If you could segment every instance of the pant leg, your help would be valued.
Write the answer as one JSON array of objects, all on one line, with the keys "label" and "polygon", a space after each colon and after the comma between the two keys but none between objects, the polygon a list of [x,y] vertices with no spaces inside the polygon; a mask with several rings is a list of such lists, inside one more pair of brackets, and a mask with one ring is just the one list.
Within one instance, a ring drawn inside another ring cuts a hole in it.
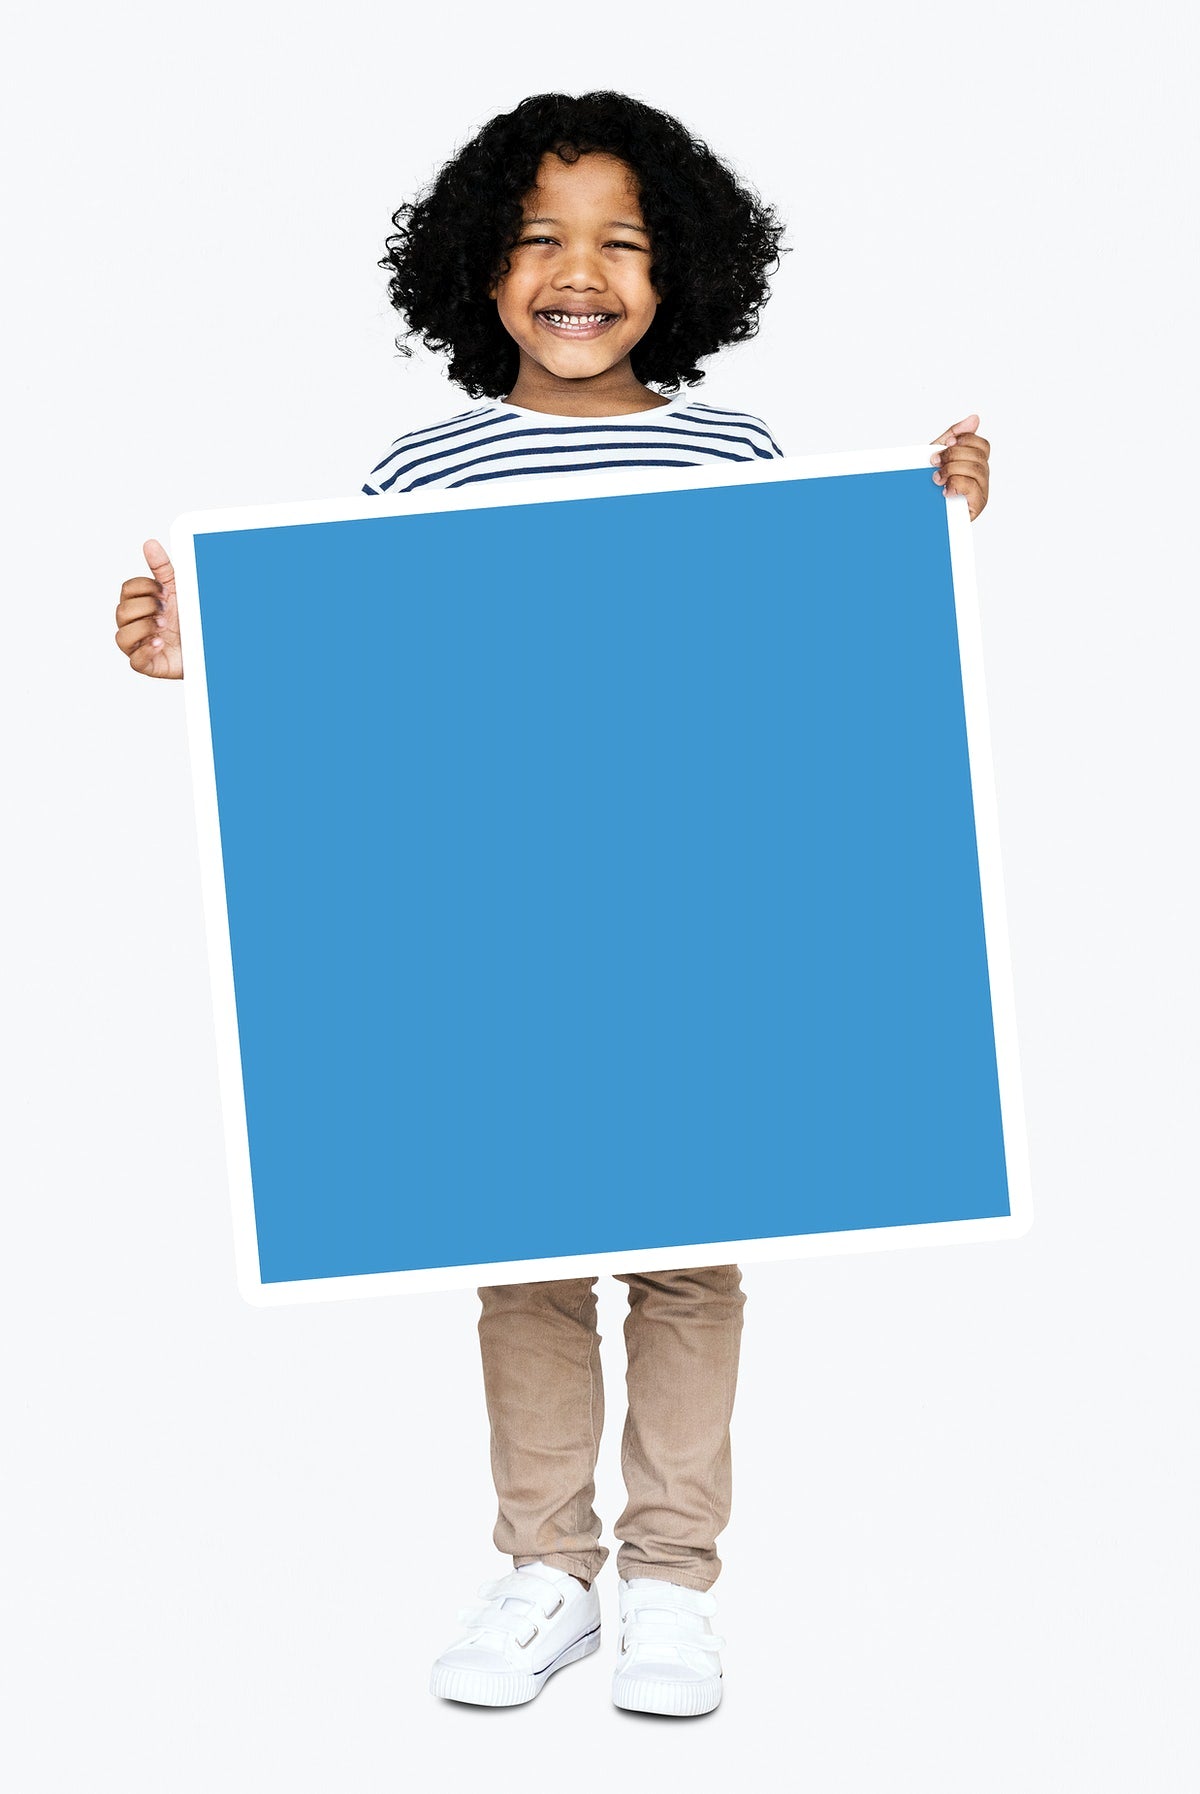
[{"label": "pant leg", "polygon": [[628,1502],[614,1530],[621,1541],[617,1562],[620,1577],[649,1576],[706,1591],[721,1573],[715,1540],[728,1523],[731,1501],[730,1423],[735,1393],[745,1298],[736,1264],[619,1277],[628,1286],[629,1310],[626,1322],[628,1412],[621,1450]]},{"label": "pant leg", "polygon": [[482,1287],[479,1332],[491,1436],[491,1460],[499,1507],[493,1542],[518,1565],[541,1559],[590,1583],[609,1555],[599,1540],[602,1526],[594,1510],[596,1457],[605,1417],[594,1278]]}]

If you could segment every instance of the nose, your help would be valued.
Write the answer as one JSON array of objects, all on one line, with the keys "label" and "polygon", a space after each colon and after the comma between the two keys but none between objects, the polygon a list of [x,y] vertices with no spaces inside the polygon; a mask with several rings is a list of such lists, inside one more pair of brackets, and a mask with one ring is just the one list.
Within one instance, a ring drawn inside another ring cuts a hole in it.
[{"label": "nose", "polygon": [[607,284],[607,277],[596,251],[582,244],[565,247],[558,259],[552,275],[552,284],[556,289],[582,291],[603,291]]}]

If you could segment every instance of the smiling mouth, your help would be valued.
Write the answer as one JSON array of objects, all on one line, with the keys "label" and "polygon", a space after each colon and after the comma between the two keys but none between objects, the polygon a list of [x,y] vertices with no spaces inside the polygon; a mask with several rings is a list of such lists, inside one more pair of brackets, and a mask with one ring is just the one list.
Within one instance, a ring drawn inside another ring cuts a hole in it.
[{"label": "smiling mouth", "polygon": [[558,335],[575,340],[588,339],[599,335],[617,320],[617,315],[596,311],[585,313],[578,313],[549,309],[535,312],[538,321]]}]

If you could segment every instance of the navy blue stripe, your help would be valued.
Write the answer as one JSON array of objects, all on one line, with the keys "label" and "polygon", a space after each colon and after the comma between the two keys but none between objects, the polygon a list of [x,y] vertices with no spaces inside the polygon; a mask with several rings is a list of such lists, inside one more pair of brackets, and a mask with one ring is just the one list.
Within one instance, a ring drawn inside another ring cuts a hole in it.
[{"label": "navy blue stripe", "polygon": [[[526,472],[601,471],[607,466],[696,466],[707,460],[772,459],[783,454],[761,421],[741,413],[693,402],[670,411],[670,419],[658,424],[638,417],[622,423],[611,419],[546,422],[523,421],[525,415],[492,401],[396,440],[389,454],[373,470],[361,491],[372,497],[391,490],[413,491],[438,479],[448,484],[454,476],[497,459],[549,457],[578,451],[598,458],[568,466],[505,468],[455,480],[456,484]],[[608,460],[623,447],[650,449],[661,436],[669,440],[661,445],[689,458],[678,460],[658,460],[648,457]],[[495,444],[537,438],[538,445],[497,452]],[[715,448],[715,442],[727,442],[747,452],[740,454]],[[571,437],[569,446],[546,441],[546,437]],[[370,482],[388,466],[392,471],[375,486]],[[613,442],[614,435],[639,441]],[[761,437],[770,447],[769,451],[753,437]],[[430,471],[411,478],[422,467]]]},{"label": "navy blue stripe", "polygon": [[[504,451],[509,454],[551,454],[575,451],[575,444],[597,453],[621,448],[623,444],[592,440],[614,431],[643,436],[648,431],[675,439],[680,450],[695,451],[699,444],[687,440],[689,434],[706,444],[717,435],[709,429],[691,432],[659,426],[647,427],[599,424],[594,426],[564,426],[547,429],[529,427],[506,431],[478,445],[483,451],[475,460],[492,460],[492,443],[561,434],[574,438],[571,446],[549,444],[542,448]],[[450,449],[419,457],[398,468],[382,486],[385,490],[403,475],[431,462],[444,460],[461,451]],[[749,459],[714,448],[707,451],[712,457],[739,460]],[[743,443],[753,453],[759,453],[745,438],[730,437],[720,439]],[[418,486],[437,476],[436,471],[411,483]],[[452,474],[460,469],[450,468],[441,470]],[[464,467],[476,464],[473,460],[460,464]]]},{"label": "navy blue stripe", "polygon": [[[651,431],[656,434],[677,436],[697,433],[676,424],[662,425],[617,422],[613,420],[598,419],[594,421],[548,426],[528,426],[518,431],[510,432],[511,435],[560,435],[585,436],[590,432],[601,433],[637,433]],[[715,432],[706,427],[699,433],[707,437]]]},{"label": "navy blue stripe", "polygon": [[[394,442],[388,455],[370,471],[379,472],[399,453],[407,454],[416,449],[429,447],[434,443],[469,434],[475,429],[489,429],[500,423],[515,422],[520,414],[515,411],[496,408],[492,416],[486,416],[486,408],[479,408],[476,412],[460,414],[460,419],[450,419],[429,429],[445,433],[431,436],[428,431],[410,433]],[[649,428],[670,433],[672,425],[643,425],[633,422],[623,424],[601,419],[593,423],[586,421],[556,425],[530,425],[521,433],[544,434],[585,434],[590,430],[624,430]],[[418,458],[395,470],[387,484],[391,484],[402,473],[423,463]],[[464,418],[475,418],[468,427],[451,432],[446,426]]]},{"label": "navy blue stripe", "polygon": [[[710,412],[715,419],[732,419],[742,423],[744,427],[764,437],[769,442],[779,458],[783,458],[783,453],[764,424],[747,414],[719,411],[715,408],[707,406],[701,407],[698,402],[695,406],[688,409],[703,410]],[[696,421],[707,424],[707,419],[701,418]]]},{"label": "navy blue stripe", "polygon": [[[592,471],[601,472],[611,469],[639,467],[685,467],[702,465],[695,461],[672,461],[657,459],[625,459],[600,463],[577,463],[551,467],[531,467],[498,469],[494,472],[472,475],[463,479],[449,482],[449,489],[493,479],[514,478],[522,474],[554,474],[573,471]],[[731,457],[726,458],[745,461],[745,457]]]},{"label": "navy blue stripe", "polygon": [[456,424],[462,424],[473,418],[483,421],[481,414],[484,408],[476,407],[468,411],[417,430],[404,433],[400,438],[394,439],[388,454],[372,471],[377,471],[398,451],[403,449],[404,445],[416,446],[433,431],[444,431]]},{"label": "navy blue stripe", "polygon": [[[448,477],[494,461],[519,459],[542,461],[551,456],[581,452],[576,443],[481,452],[459,462],[456,466],[437,468],[409,482],[402,490],[414,490],[442,476]],[[663,464],[698,465],[706,459],[722,459],[741,462],[752,457],[714,448],[699,448],[691,443],[660,445],[691,456],[690,460]],[[626,444],[601,443],[588,446],[589,452],[602,453],[605,458],[584,464],[598,470],[615,464],[611,458],[625,449],[658,448],[657,444]],[[430,459],[442,460],[445,456],[439,455]],[[553,467],[544,471],[559,471]]]},{"label": "navy blue stripe", "polygon": [[759,421],[753,418],[751,414],[742,413],[724,408],[718,408],[700,401],[692,401],[688,408],[708,412],[715,416],[736,419],[749,422]]},{"label": "navy blue stripe", "polygon": [[[696,426],[707,436],[723,429],[734,429],[734,424],[727,418],[696,418]],[[742,425],[744,431],[750,431],[755,436],[759,436],[775,448],[775,442],[765,425],[753,422],[752,418],[744,418]]]},{"label": "navy blue stripe", "polygon": [[743,413],[724,408],[715,407],[699,401],[693,401],[688,408],[700,411],[704,411],[715,417],[739,420],[749,424],[759,426],[766,430],[762,420],[753,414]]},{"label": "navy blue stripe", "polygon": [[595,1636],[600,1630],[600,1623],[584,1634],[580,1635],[568,1645],[564,1646],[562,1651],[541,1669],[533,1672],[535,1676],[545,1674],[555,1666],[566,1652],[585,1639]]},{"label": "navy blue stripe", "polygon": [[429,426],[420,427],[416,430],[404,434],[413,436],[421,434],[423,428],[439,428],[446,424],[456,423],[466,418],[485,412],[493,402],[484,400],[469,407],[461,413],[453,414],[448,418],[439,420]]},{"label": "navy blue stripe", "polygon": [[[440,442],[453,441],[464,436],[472,436],[483,430],[492,428],[499,424],[514,420],[516,413],[498,413],[491,417],[481,417],[453,431],[439,425],[441,433],[436,435],[426,433],[424,441],[418,443],[407,438],[400,439],[389,454],[371,472],[379,472],[393,460],[398,453],[407,454],[418,447],[425,448]],[[403,473],[423,462],[419,457],[398,467],[382,485],[382,490],[392,484]],[[451,454],[458,451],[448,450]]]},{"label": "navy blue stripe", "polygon": [[496,408],[486,403],[473,406],[463,412],[402,434],[401,438],[393,439],[393,449],[405,442],[416,442],[430,431],[444,429],[474,417],[482,419],[488,410]]},{"label": "navy blue stripe", "polygon": [[717,430],[700,420],[702,427],[697,429],[695,433],[703,440],[711,439],[741,443],[758,458],[768,460],[778,458],[767,449],[755,442],[747,435],[739,435]]}]

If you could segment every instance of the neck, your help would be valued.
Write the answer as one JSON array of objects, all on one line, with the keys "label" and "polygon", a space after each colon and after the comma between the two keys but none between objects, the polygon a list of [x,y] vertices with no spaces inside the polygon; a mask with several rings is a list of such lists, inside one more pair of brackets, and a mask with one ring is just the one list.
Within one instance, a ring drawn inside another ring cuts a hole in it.
[{"label": "neck", "polygon": [[508,402],[526,409],[564,416],[605,416],[649,410],[669,404],[669,400],[649,389],[635,378],[627,360],[595,376],[571,380],[560,378],[523,355],[516,383],[507,397]]}]

